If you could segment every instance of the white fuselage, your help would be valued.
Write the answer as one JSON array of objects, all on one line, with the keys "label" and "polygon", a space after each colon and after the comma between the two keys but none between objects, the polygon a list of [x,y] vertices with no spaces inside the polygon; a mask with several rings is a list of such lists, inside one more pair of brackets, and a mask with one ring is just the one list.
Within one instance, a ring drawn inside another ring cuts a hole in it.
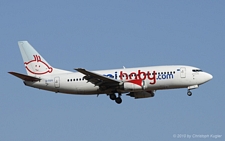
[{"label": "white fuselage", "polygon": [[[119,91],[123,93],[142,91],[150,91],[163,89],[167,89],[186,88],[191,89],[195,88],[213,78],[211,74],[202,71],[198,68],[189,66],[181,66],[175,65],[177,66],[156,66],[148,67],[132,68],[116,69],[108,70],[92,71],[94,72],[114,79],[126,81],[132,80],[143,79],[142,89],[124,90]],[[107,90],[100,90],[99,87],[89,82],[83,78],[85,75],[79,72],[65,72],[67,73],[52,74],[36,76],[42,79],[36,82],[26,81],[23,82],[28,86],[56,92],[72,94],[100,94],[111,93]]]},{"label": "white fuselage", "polygon": [[109,70],[89,71],[84,68],[78,68],[74,69],[78,72],[73,72],[55,68],[48,63],[29,43],[28,41],[19,41],[18,43],[19,47],[27,74],[23,74],[16,72],[9,72],[10,74],[19,78],[23,80],[25,85],[32,87],[55,92],[70,94],[90,95],[97,94],[107,94],[111,100],[115,101],[118,105],[122,103],[121,95],[125,93],[128,96],[132,97],[136,99],[154,97],[156,90],[167,89],[188,88],[187,95],[190,96],[192,95],[191,89],[199,88],[197,87],[213,78],[211,74],[204,72],[198,68],[194,67],[181,65],[159,66],[143,67],[133,68],[113,69]]}]

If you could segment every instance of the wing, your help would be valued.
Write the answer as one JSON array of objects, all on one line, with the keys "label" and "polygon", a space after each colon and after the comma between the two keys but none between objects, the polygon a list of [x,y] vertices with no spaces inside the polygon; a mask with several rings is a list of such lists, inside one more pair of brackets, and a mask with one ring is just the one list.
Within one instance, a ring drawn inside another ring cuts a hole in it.
[{"label": "wing", "polygon": [[96,73],[89,71],[86,70],[82,68],[78,68],[74,70],[78,70],[77,71],[84,74],[85,75],[84,78],[85,79],[89,82],[93,83],[95,86],[99,86],[101,90],[105,90],[115,88],[123,83],[122,81],[110,78]]},{"label": "wing", "polygon": [[14,72],[7,72],[23,80],[28,81],[37,81],[41,80],[41,79],[34,77],[22,74]]}]

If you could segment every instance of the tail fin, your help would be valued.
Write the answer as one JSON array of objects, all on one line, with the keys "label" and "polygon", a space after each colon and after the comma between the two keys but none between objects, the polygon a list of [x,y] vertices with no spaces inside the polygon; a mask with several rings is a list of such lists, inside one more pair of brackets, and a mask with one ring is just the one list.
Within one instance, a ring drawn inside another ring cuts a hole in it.
[{"label": "tail fin", "polygon": [[[56,69],[51,66],[34,48],[26,41],[19,41],[18,43],[20,50],[24,63],[27,73],[30,76],[34,76],[36,77],[40,75],[44,75],[56,73],[63,72],[63,70]],[[66,70],[65,72],[67,72]]]}]

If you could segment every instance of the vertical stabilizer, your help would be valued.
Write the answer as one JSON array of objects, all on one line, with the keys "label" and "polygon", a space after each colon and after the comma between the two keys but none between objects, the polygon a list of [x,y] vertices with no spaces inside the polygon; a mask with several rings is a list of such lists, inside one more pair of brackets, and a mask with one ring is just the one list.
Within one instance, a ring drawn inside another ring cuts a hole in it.
[{"label": "vertical stabilizer", "polygon": [[[41,75],[53,74],[54,73],[64,72],[63,70],[56,69],[51,66],[34,48],[26,41],[19,41],[18,43],[20,50],[24,63],[26,71],[29,76],[33,76],[37,77]],[[64,71],[66,72],[68,71]]]}]

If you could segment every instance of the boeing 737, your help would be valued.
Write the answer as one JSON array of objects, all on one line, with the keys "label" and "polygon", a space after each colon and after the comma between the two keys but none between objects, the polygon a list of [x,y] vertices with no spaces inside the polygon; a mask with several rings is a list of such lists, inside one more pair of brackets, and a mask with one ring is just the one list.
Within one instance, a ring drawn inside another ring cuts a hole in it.
[{"label": "boeing 737", "polygon": [[24,84],[27,86],[50,91],[58,93],[75,94],[86,95],[94,95],[105,94],[109,96],[109,98],[119,104],[123,102],[121,98],[122,94],[125,94],[136,99],[154,97],[156,90],[168,89],[187,88],[187,95],[191,97],[192,93],[191,90],[197,88],[202,84],[205,83],[214,77],[210,74],[205,72],[198,68],[190,66],[181,65],[156,66],[133,68],[126,68],[106,70],[92,71],[87,70],[83,68],[74,68],[78,72],[68,71],[64,70],[55,68],[48,63],[27,41],[19,41],[18,43],[20,50],[24,63],[27,75],[15,72],[8,72],[11,74],[23,80]]}]

